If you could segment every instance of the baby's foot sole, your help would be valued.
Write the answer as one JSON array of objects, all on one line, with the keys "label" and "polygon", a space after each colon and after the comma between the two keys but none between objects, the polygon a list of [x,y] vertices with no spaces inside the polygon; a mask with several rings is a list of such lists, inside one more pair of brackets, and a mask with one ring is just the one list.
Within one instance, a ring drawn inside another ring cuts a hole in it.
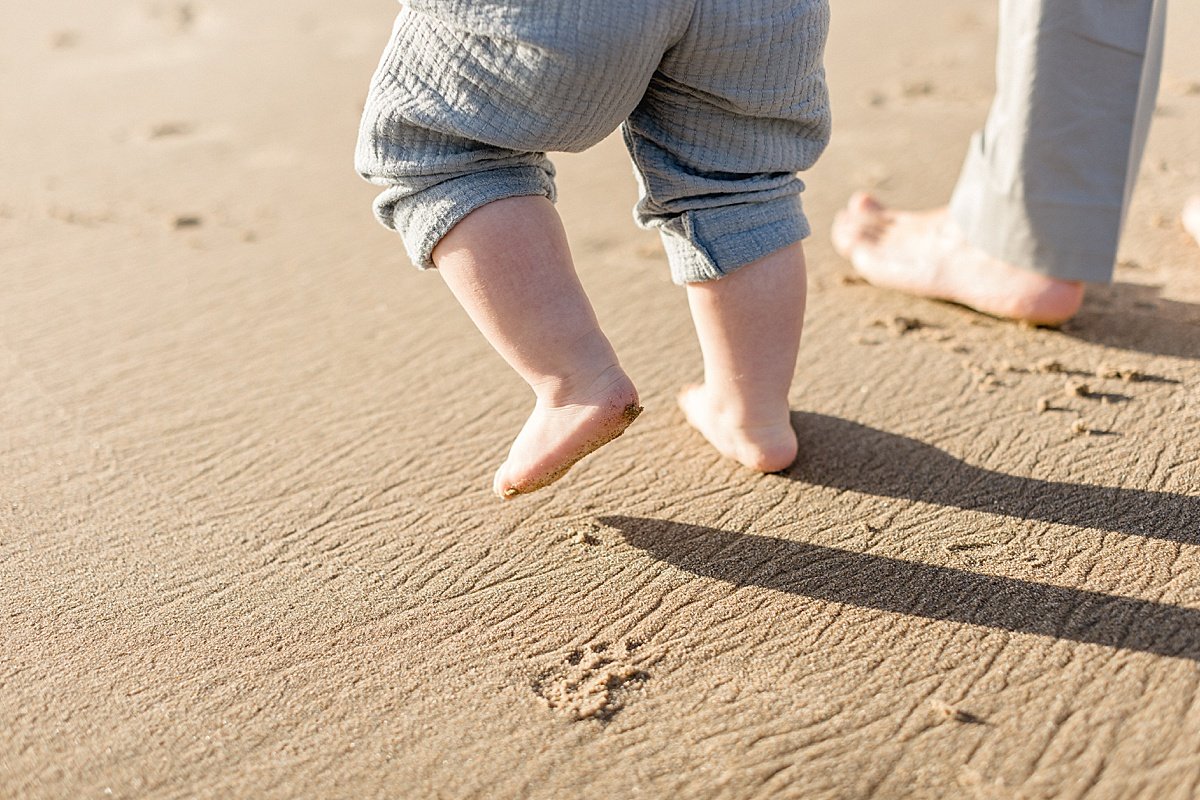
[{"label": "baby's foot sole", "polygon": [[790,419],[771,424],[747,426],[730,414],[722,412],[703,384],[684,387],[677,396],[677,401],[689,423],[699,432],[723,455],[755,471],[766,473],[782,471],[794,462],[798,451],[796,434],[790,423]]},{"label": "baby's foot sole", "polygon": [[955,302],[993,316],[1048,325],[1058,325],[1076,315],[1082,303],[1084,288],[1080,282],[1055,279],[1023,269],[992,257],[967,242],[943,208],[925,212],[910,212],[889,210],[869,194],[859,192],[835,218],[833,233],[834,247],[865,278],[874,285],[934,299]]},{"label": "baby's foot sole", "polygon": [[506,500],[544,488],[561,478],[580,460],[621,435],[643,410],[632,382],[621,372],[621,377],[588,402],[551,407],[538,405],[514,441],[507,458],[495,475],[493,489],[498,496]]}]

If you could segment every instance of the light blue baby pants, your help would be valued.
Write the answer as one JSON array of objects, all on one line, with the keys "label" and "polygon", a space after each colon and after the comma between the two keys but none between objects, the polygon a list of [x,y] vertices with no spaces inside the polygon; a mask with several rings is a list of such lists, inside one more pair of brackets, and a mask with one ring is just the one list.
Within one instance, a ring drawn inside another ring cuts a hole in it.
[{"label": "light blue baby pants", "polygon": [[381,223],[399,232],[415,265],[428,269],[433,246],[463,217],[484,204],[507,197],[541,195],[554,199],[553,169],[546,151],[579,151],[593,145],[621,125],[642,193],[634,215],[639,224],[660,229],[676,283],[713,280],[809,235],[799,196],[804,186],[794,173],[811,167],[829,141],[830,115],[822,61],[829,14],[827,0],[426,0],[407,1],[370,87],[356,153],[356,168],[365,178],[384,188],[374,206]]}]

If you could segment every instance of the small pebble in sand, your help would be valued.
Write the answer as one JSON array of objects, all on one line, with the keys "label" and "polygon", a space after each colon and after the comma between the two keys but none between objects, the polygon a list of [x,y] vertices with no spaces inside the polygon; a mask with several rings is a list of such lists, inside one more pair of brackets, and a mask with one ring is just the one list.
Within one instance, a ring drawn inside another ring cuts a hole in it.
[{"label": "small pebble in sand", "polygon": [[1045,398],[1040,398],[1037,402],[1037,409],[1038,413],[1044,413],[1052,409],[1053,407],[1049,399]]},{"label": "small pebble in sand", "polygon": [[1076,419],[1072,426],[1072,433],[1076,435],[1085,435],[1090,434],[1090,430],[1084,421]]},{"label": "small pebble in sand", "polygon": [[195,228],[200,227],[203,223],[202,217],[191,215],[178,215],[173,219],[172,224],[175,229]]},{"label": "small pebble in sand", "polygon": [[1065,384],[1064,389],[1066,396],[1086,397],[1090,396],[1090,387],[1085,383],[1073,380],[1068,380]]},{"label": "small pebble in sand", "polygon": [[584,531],[579,531],[575,536],[573,542],[578,545],[586,545],[588,546],[597,544],[598,540],[588,532]]},{"label": "small pebble in sand", "polygon": [[1126,382],[1136,382],[1144,379],[1144,375],[1134,368],[1126,366],[1121,366],[1101,365],[1095,370],[1097,377],[1104,379],[1120,379]]},{"label": "small pebble in sand", "polygon": [[1063,373],[1067,371],[1063,364],[1055,359],[1049,358],[1040,359],[1036,364],[1036,370],[1041,373],[1051,374],[1052,373]]},{"label": "small pebble in sand", "polygon": [[873,327],[883,327],[888,329],[896,336],[901,336],[911,331],[919,330],[927,326],[920,319],[902,316],[894,316],[887,318],[878,318],[869,323]]},{"label": "small pebble in sand", "polygon": [[950,704],[936,698],[931,698],[929,702],[933,710],[940,716],[948,720],[962,723],[973,724],[981,724],[985,721],[976,715]]}]

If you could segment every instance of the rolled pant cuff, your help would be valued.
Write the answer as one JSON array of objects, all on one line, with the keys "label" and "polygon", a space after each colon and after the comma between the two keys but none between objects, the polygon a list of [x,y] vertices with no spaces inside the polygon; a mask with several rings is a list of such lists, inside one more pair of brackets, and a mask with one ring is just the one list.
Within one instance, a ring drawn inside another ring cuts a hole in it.
[{"label": "rolled pant cuff", "polygon": [[1102,283],[1111,283],[1122,224],[1122,208],[1099,205],[1084,205],[1034,200],[1023,197],[1016,191],[1003,191],[992,186],[988,178],[987,167],[974,142],[949,206],[950,216],[964,233],[968,242],[1000,261],[1056,279]]},{"label": "rolled pant cuff", "polygon": [[438,243],[456,224],[473,211],[489,203],[510,197],[543,195],[553,202],[556,198],[553,175],[540,167],[521,165],[474,172],[451,178],[409,195],[400,186],[384,192],[376,200],[376,213],[382,223],[401,234],[406,250],[414,265],[421,269],[434,268],[431,253]]},{"label": "rolled pant cuff", "polygon": [[664,223],[658,223],[670,266],[673,282],[682,284],[717,280],[748,264],[807,237],[811,232],[798,195],[789,195],[768,201],[686,211]]}]

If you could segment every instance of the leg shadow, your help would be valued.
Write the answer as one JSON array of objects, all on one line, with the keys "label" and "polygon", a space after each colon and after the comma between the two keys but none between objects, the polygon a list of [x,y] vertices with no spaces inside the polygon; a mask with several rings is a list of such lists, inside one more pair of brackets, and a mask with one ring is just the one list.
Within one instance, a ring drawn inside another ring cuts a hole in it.
[{"label": "leg shadow", "polygon": [[896,498],[973,511],[1192,544],[1200,544],[1200,496],[1040,480],[1014,476],[970,465],[929,444],[839,418],[813,413],[793,412],[792,420],[800,439],[800,456],[784,475],[795,481],[876,496]]},{"label": "leg shadow", "polygon": [[604,524],[618,530],[629,544],[686,571],[740,586],[756,586],[826,601],[937,620],[983,626],[1016,633],[1033,634],[1118,649],[1200,661],[1200,611],[1124,597],[968,572],[770,537],[644,518],[612,516],[599,519]]}]

